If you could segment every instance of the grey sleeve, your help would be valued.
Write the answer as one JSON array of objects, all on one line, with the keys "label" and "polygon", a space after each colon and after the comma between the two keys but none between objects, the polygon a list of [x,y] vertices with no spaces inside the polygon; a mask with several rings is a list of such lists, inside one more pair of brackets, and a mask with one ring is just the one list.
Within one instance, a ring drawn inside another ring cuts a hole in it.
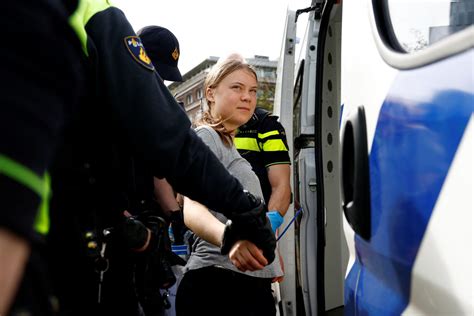
[{"label": "grey sleeve", "polygon": [[217,157],[222,163],[223,157],[222,146],[222,142],[218,134],[211,127],[205,126],[201,126],[196,129],[196,132],[197,136],[201,138],[201,139]]}]

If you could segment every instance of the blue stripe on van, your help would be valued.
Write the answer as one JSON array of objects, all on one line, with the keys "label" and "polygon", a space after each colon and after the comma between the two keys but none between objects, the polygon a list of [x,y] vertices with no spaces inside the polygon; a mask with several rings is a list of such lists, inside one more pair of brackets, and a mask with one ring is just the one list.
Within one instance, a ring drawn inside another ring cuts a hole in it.
[{"label": "blue stripe on van", "polygon": [[409,301],[412,269],[423,237],[437,199],[449,169],[474,108],[474,89],[473,70],[474,50],[471,50],[428,66],[408,71],[400,71],[380,111],[370,156],[371,206],[372,216],[372,238],[369,243],[357,236],[355,240],[357,259],[346,280],[345,293],[346,315],[399,315],[406,307]]}]

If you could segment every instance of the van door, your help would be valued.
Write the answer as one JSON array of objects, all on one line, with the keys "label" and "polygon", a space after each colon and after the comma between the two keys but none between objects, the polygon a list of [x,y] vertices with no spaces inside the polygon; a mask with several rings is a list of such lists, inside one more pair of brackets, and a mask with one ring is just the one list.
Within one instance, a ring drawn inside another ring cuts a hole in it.
[{"label": "van door", "polygon": [[474,5],[470,0],[414,0],[406,1],[396,0],[374,1],[354,0],[344,2],[342,42],[342,100],[344,104],[342,150],[343,206],[347,221],[346,236],[350,244],[351,259],[345,284],[345,310],[348,315],[473,315],[473,206],[472,202],[473,178],[472,160],[474,95]]}]

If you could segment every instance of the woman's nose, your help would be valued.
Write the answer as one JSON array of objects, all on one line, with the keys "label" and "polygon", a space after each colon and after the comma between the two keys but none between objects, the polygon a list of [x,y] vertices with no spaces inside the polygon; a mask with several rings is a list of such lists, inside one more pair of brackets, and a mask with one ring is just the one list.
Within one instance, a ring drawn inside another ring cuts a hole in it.
[{"label": "woman's nose", "polygon": [[250,91],[244,91],[242,94],[242,100],[248,101],[252,100],[251,99]]}]

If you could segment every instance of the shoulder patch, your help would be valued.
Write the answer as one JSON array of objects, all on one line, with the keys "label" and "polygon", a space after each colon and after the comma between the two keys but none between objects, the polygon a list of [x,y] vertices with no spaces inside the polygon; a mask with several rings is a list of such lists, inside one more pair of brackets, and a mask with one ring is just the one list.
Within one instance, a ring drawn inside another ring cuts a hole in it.
[{"label": "shoulder patch", "polygon": [[137,36],[129,36],[124,38],[124,41],[125,45],[135,61],[137,61],[139,64],[152,71],[154,70],[154,67],[149,57],[146,53],[145,49],[142,43],[140,38]]}]

